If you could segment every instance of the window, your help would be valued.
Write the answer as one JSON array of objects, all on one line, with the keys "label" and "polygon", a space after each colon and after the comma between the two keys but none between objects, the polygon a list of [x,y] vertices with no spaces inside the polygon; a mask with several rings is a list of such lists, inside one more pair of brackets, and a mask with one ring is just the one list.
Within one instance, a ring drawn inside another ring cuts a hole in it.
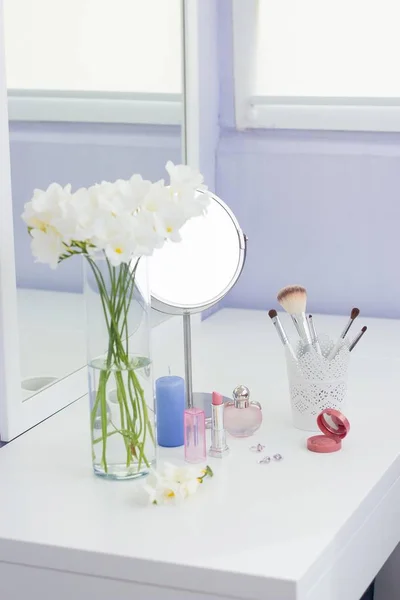
[{"label": "window", "polygon": [[397,26],[400,21],[400,3],[396,0],[234,0],[234,36],[235,58],[236,112],[238,127],[260,127],[400,131],[400,79],[397,74],[400,51],[400,39]]},{"label": "window", "polygon": [[182,45],[181,0],[4,0],[7,83],[10,93],[10,118],[26,118],[52,120],[98,120],[130,122],[179,122],[180,112]]}]

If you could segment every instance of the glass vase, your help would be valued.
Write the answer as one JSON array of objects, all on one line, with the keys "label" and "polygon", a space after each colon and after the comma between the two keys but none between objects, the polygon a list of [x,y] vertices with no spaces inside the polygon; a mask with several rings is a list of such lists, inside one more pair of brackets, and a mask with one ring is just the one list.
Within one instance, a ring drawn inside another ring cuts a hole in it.
[{"label": "glass vase", "polygon": [[150,354],[150,296],[147,273],[147,262],[145,258],[135,259],[129,264],[122,263],[116,267],[103,255],[84,256],[84,291],[87,321],[87,337],[90,420],[93,467],[96,475],[113,479],[129,479],[146,475],[155,464],[156,454],[155,444],[154,401],[152,366]]}]

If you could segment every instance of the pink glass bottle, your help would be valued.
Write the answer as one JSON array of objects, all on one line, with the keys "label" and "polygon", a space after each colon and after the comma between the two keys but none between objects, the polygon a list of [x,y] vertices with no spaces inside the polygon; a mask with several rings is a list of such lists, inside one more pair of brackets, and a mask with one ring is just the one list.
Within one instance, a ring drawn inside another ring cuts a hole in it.
[{"label": "pink glass bottle", "polygon": [[205,416],[204,411],[195,407],[185,409],[184,418],[184,441],[185,461],[192,463],[197,463],[205,461],[206,457],[206,439]]},{"label": "pink glass bottle", "polygon": [[254,434],[260,428],[262,421],[262,413],[261,406],[258,402],[250,401],[250,393],[247,387],[241,385],[236,387],[233,393],[233,402],[225,403],[224,416],[224,423],[226,431],[231,435],[235,437],[248,437]]}]

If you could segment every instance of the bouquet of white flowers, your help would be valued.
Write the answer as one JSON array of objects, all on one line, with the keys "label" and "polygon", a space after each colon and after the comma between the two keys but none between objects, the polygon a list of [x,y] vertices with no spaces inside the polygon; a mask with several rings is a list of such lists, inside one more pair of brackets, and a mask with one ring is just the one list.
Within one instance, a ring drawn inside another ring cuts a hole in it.
[{"label": "bouquet of white flowers", "polygon": [[105,182],[71,192],[71,186],[62,187],[54,182],[46,191],[35,190],[32,200],[26,204],[22,217],[32,237],[31,248],[37,262],[47,263],[55,269],[58,263],[75,254],[83,254],[89,257],[97,251],[103,252],[112,266],[118,266],[122,263],[130,264],[133,258],[152,254],[154,249],[162,247],[166,240],[180,242],[179,231],[189,218],[203,214],[209,200],[207,194],[197,194],[196,190],[205,190],[202,174],[184,165],[175,165],[170,161],[165,165],[170,177],[170,185],[165,185],[163,180],[153,183],[136,174],[128,180],[118,180],[113,183]]},{"label": "bouquet of white flowers", "polygon": [[[107,447],[110,436],[119,435],[123,441],[126,454],[124,476],[133,476],[149,469],[151,462],[146,454],[146,439],[154,440],[153,426],[150,422],[146,400],[137,372],[143,364],[129,347],[128,315],[135,293],[135,277],[140,257],[151,255],[155,249],[161,248],[166,241],[180,242],[180,229],[191,218],[204,214],[209,201],[202,175],[188,167],[167,162],[166,169],[171,179],[168,186],[163,180],[153,183],[135,174],[128,180],[118,180],[114,183],[104,182],[72,192],[70,185],[63,187],[54,183],[45,190],[35,190],[32,200],[26,204],[22,217],[31,236],[31,248],[36,261],[49,264],[52,268],[73,255],[82,255],[93,277],[100,298],[108,339],[108,347],[101,360],[99,378],[91,400],[92,443],[101,445],[102,451],[96,469],[106,475],[109,471]],[[119,409],[118,425],[110,414],[107,398],[111,379],[116,387],[116,403]],[[105,270],[99,267],[99,255],[105,265]]]}]

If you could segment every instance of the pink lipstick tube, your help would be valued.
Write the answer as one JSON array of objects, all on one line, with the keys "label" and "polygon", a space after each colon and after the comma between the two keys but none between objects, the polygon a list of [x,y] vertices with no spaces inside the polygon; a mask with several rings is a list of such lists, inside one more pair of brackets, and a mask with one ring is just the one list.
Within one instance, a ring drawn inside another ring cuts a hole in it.
[{"label": "pink lipstick tube", "polygon": [[209,455],[216,458],[221,458],[229,453],[229,449],[226,442],[226,434],[224,426],[224,407],[222,395],[213,391],[212,398],[211,432],[211,445],[209,451]]}]

